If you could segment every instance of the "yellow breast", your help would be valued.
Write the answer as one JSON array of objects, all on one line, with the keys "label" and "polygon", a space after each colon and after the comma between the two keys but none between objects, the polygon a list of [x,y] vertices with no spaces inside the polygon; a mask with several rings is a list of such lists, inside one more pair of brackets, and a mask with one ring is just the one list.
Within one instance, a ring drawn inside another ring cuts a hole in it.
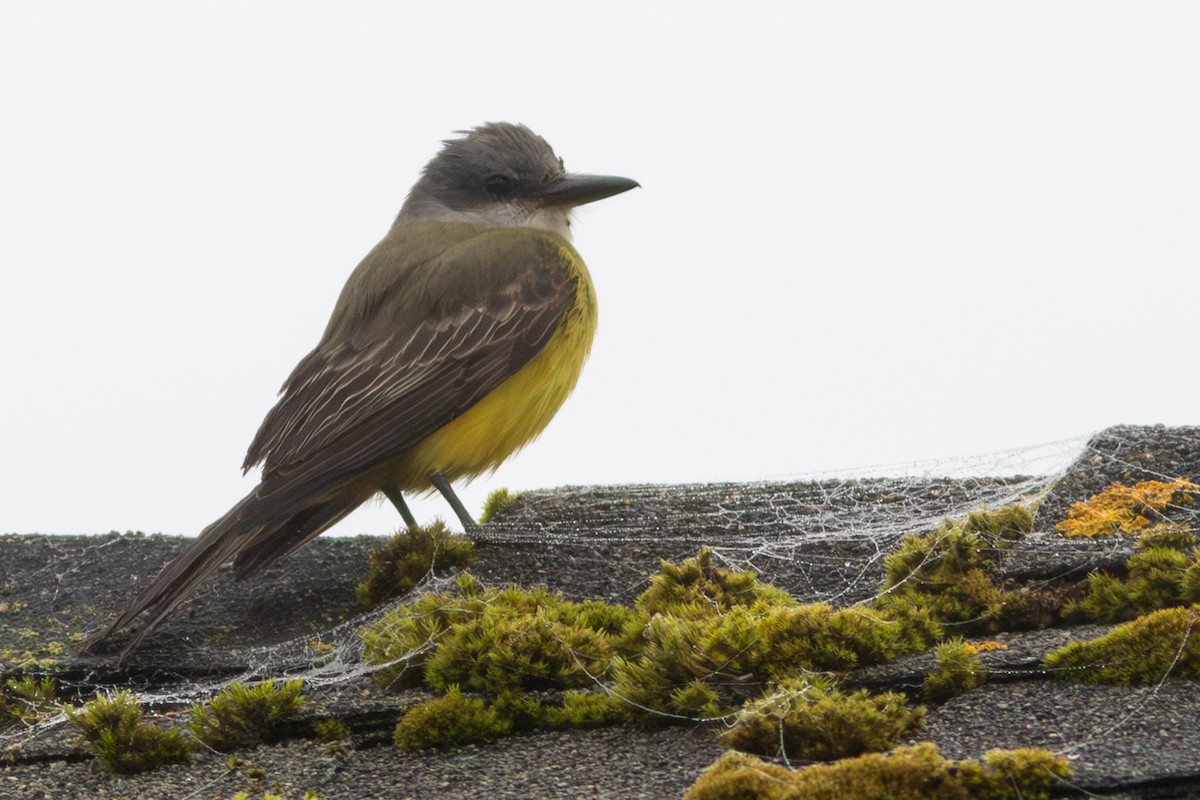
[{"label": "yellow breast", "polygon": [[396,482],[401,490],[425,490],[429,488],[428,475],[439,471],[452,481],[465,477],[469,478],[494,469],[504,460],[540,434],[574,388],[591,348],[597,322],[597,311],[593,285],[586,266],[574,249],[564,241],[560,246],[563,263],[576,277],[575,297],[554,334],[543,349],[521,369],[464,413],[413,447],[405,457]]}]

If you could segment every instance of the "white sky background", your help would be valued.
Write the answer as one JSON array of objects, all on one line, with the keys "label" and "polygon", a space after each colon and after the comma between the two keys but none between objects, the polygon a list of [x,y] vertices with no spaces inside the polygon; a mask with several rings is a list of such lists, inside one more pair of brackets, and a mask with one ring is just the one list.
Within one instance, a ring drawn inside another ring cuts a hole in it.
[{"label": "white sky background", "polygon": [[[878,3],[598,4],[456,3],[450,4],[174,4],[5,4],[0,22],[0,531],[69,533],[133,529],[194,535],[254,485],[238,471],[247,446],[290,368],[316,343],[344,279],[386,230],[420,169],[453,131],[491,120],[523,121],[547,139],[573,170],[628,175],[645,187],[580,210],[574,233],[598,288],[602,324],[578,389],[541,439],[462,495],[476,511],[490,489],[601,483],[772,478],[1005,449],[1068,438],[1117,423],[1200,423],[1200,380],[1194,370],[1200,282],[1200,6],[1192,3]],[[400,523],[390,506],[360,510],[336,530],[387,533]],[[417,505],[419,517],[453,516],[439,499]]]}]

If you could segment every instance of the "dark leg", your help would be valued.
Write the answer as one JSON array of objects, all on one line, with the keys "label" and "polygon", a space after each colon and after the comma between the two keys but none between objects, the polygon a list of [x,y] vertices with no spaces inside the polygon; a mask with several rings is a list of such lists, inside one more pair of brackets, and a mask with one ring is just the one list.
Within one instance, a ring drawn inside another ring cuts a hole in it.
[{"label": "dark leg", "polygon": [[442,473],[438,472],[430,475],[430,480],[436,488],[440,491],[456,514],[463,526],[465,532],[476,531],[480,528],[467,511]]},{"label": "dark leg", "polygon": [[417,527],[417,523],[407,504],[403,498],[402,493],[398,491],[385,489],[384,493],[396,508],[404,520],[407,527],[412,528]]}]

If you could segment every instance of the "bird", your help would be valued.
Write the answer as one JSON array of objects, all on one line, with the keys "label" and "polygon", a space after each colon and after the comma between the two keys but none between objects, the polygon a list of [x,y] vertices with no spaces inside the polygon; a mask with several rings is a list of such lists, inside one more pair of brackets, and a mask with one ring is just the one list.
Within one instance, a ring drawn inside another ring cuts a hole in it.
[{"label": "bird", "polygon": [[277,563],[381,492],[392,501],[408,527],[417,524],[403,496],[439,490],[468,532],[477,527],[450,484],[489,472],[541,433],[575,386],[590,351],[597,322],[596,292],[587,268],[571,242],[571,210],[640,186],[635,180],[616,176],[569,173],[548,143],[523,124],[496,122],[457,132],[425,166],[384,238],[368,253],[347,280],[319,342],[293,369],[249,447],[242,471],[262,465],[260,483],[163,568],[114,622],[84,643],[86,653],[145,614],[146,621],[122,652],[122,660],[215,570],[230,562],[235,576],[246,577]]}]

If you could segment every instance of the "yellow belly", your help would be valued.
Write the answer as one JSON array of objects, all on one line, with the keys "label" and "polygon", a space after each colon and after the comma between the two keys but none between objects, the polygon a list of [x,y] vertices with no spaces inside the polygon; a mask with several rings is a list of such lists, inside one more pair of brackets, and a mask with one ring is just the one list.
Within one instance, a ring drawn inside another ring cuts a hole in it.
[{"label": "yellow belly", "polygon": [[393,480],[401,491],[427,490],[431,487],[427,476],[440,471],[451,481],[465,477],[470,478],[491,470],[541,433],[574,388],[590,350],[596,327],[597,315],[593,286],[585,265],[572,248],[563,246],[563,259],[572,265],[578,277],[575,301],[565,314],[558,328],[543,350],[516,373],[464,413],[417,444],[404,456]]}]

